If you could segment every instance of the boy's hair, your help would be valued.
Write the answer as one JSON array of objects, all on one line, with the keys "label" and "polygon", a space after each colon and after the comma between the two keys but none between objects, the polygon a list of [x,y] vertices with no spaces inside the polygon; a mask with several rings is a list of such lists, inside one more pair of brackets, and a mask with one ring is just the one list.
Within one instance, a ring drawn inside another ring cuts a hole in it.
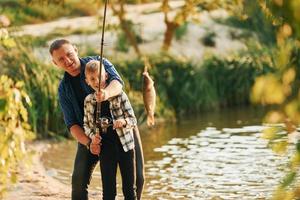
[{"label": "boy's hair", "polygon": [[60,48],[62,45],[67,44],[71,44],[71,42],[65,39],[58,39],[53,42],[52,43],[49,48],[49,51],[52,56],[53,52],[54,51]]},{"label": "boy's hair", "polygon": [[[89,61],[86,65],[85,70],[85,74],[90,73],[100,72],[100,67],[99,69],[100,63],[98,60],[93,60]],[[102,74],[104,71],[105,70],[103,64],[102,66]]]}]

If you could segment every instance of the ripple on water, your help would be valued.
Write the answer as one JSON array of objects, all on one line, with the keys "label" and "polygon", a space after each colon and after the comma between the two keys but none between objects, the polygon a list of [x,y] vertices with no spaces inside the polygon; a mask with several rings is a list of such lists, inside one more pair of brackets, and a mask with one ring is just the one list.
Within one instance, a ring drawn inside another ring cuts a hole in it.
[{"label": "ripple on water", "polygon": [[274,188],[284,173],[280,167],[287,161],[281,157],[274,154],[271,150],[266,147],[267,142],[260,138],[260,132],[266,127],[260,126],[249,126],[241,128],[225,128],[220,131],[213,127],[209,127],[195,135],[183,139],[179,138],[174,138],[165,145],[153,150],[156,152],[164,152],[164,159],[146,162],[146,167],[149,173],[147,179],[149,180],[147,193],[156,197],[167,198],[164,192],[168,192],[168,199],[210,199],[214,197],[224,199],[244,199],[269,198]]}]

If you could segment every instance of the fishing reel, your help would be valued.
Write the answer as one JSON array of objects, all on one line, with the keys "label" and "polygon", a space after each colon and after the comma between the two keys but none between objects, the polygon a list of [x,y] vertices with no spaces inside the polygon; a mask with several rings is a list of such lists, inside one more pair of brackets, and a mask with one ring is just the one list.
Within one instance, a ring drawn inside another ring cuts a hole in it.
[{"label": "fishing reel", "polygon": [[112,119],[104,117],[100,118],[97,120],[97,126],[101,129],[102,133],[106,133],[107,132],[107,128],[110,126],[112,126]]}]

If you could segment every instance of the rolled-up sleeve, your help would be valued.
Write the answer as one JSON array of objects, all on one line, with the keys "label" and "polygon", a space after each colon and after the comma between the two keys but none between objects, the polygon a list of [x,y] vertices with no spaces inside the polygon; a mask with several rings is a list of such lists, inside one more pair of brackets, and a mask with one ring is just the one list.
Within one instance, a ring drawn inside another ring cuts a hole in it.
[{"label": "rolled-up sleeve", "polygon": [[124,83],[119,74],[112,63],[105,58],[103,58],[103,64],[106,72],[109,74],[107,82],[109,83],[114,80],[115,80],[119,81],[124,87]]},{"label": "rolled-up sleeve", "polygon": [[62,85],[60,84],[58,91],[59,95],[59,101],[61,109],[63,113],[64,119],[64,121],[68,129],[70,130],[70,129],[73,125],[78,124],[79,126],[79,123],[76,118],[76,115],[72,106],[72,104],[66,97],[66,93]]}]

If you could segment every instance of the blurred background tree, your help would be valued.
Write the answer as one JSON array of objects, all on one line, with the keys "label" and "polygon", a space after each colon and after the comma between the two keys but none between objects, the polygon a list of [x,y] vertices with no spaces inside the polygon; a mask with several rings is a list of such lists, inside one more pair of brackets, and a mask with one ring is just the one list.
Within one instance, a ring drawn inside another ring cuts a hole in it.
[{"label": "blurred background tree", "polygon": [[116,15],[118,17],[121,28],[125,35],[129,41],[129,42],[138,56],[141,56],[142,54],[140,49],[138,45],[138,36],[134,29],[133,24],[131,21],[126,19],[125,15],[126,15],[125,5],[123,4],[127,3],[123,0],[118,0],[111,3],[110,4],[111,8],[115,16]]},{"label": "blurred background tree", "polygon": [[187,0],[185,1],[185,5],[176,13],[174,18],[171,21],[169,14],[170,11],[169,0],[163,0],[161,8],[164,15],[164,21],[166,26],[166,30],[164,34],[164,39],[162,47],[162,50],[167,51],[168,51],[171,45],[171,42],[175,33],[175,30],[185,23],[186,22],[191,19],[197,19],[195,16],[198,14],[197,9],[197,1],[191,0]]},{"label": "blurred background tree", "polygon": [[81,0],[44,0],[46,1],[40,0],[0,0],[0,13],[8,16],[14,26],[19,25],[29,24],[36,23],[41,23],[46,21],[50,21],[55,19],[65,17],[84,16],[88,16],[97,14],[97,8],[98,8],[96,0],[85,0],[83,4]]},{"label": "blurred background tree", "polygon": [[[258,0],[257,3],[264,14],[264,18],[270,20],[268,26],[272,31],[269,35],[272,42],[275,37],[274,45],[269,46],[270,49],[268,57],[272,64],[273,72],[257,77],[253,87],[251,97],[253,102],[274,106],[273,110],[269,112],[265,118],[265,123],[276,124],[265,130],[263,134],[264,138],[269,139],[269,144],[272,149],[278,153],[282,153],[287,151],[289,137],[299,134],[297,130],[300,120],[300,87],[299,83],[300,77],[299,71],[300,57],[299,51],[300,25],[300,2],[293,0],[272,0],[264,1]],[[282,181],[274,195],[274,199],[296,199],[300,198],[300,186],[296,179],[300,163],[300,143],[298,138],[295,143],[294,151],[289,163],[289,172]],[[249,1],[245,1],[245,5],[248,9],[247,15],[251,18],[255,18],[255,13],[249,9]],[[271,43],[263,43],[260,45],[266,45]]]}]

